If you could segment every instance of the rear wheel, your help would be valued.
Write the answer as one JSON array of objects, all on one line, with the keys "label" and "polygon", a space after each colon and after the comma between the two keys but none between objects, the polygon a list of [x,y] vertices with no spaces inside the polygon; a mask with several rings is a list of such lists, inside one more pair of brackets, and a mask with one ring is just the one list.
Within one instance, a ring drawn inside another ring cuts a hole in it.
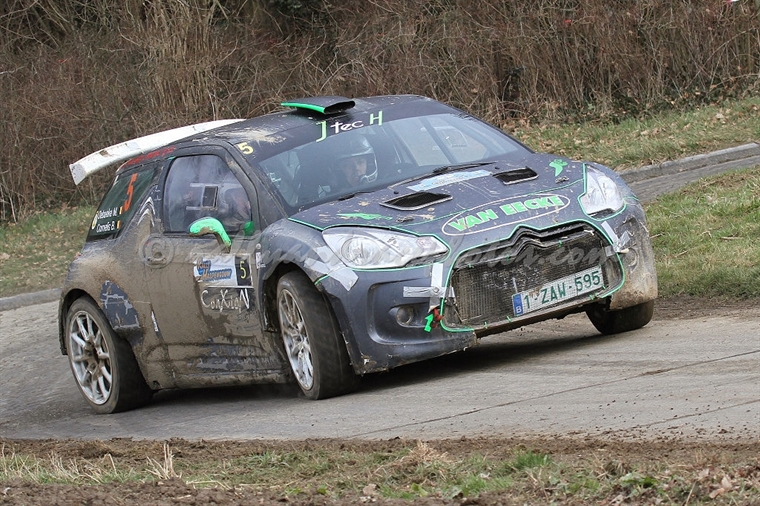
[{"label": "rear wheel", "polygon": [[299,272],[292,272],[285,275],[279,280],[277,288],[277,301],[279,322],[284,346],[292,371],[301,390],[307,398],[316,400],[343,394],[353,390],[357,387],[359,379],[351,367],[349,357],[336,320],[324,297],[320,294],[306,276]]},{"label": "rear wheel", "polygon": [[600,307],[588,310],[587,314],[590,320],[597,330],[603,334],[609,335],[638,329],[646,325],[651,319],[653,315],[654,301],[650,301],[619,310],[614,311],[610,311]]},{"label": "rear wheel", "polygon": [[140,371],[129,343],[116,336],[100,309],[89,299],[78,299],[72,305],[67,314],[65,329],[67,333],[66,340],[67,353],[71,369],[81,392],[94,411],[104,414],[128,410],[144,405],[151,399],[152,392],[146,383]]}]

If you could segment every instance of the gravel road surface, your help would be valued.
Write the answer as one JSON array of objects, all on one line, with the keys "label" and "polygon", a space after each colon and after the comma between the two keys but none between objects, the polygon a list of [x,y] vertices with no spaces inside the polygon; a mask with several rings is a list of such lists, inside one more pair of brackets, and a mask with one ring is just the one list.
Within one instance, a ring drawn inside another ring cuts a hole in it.
[{"label": "gravel road surface", "polygon": [[463,436],[523,436],[553,434],[640,439],[709,437],[748,440],[760,439],[760,310],[723,308],[681,318],[657,317],[644,329],[608,337],[600,336],[582,314],[483,339],[482,344],[465,352],[367,377],[358,393],[314,403],[298,396],[294,388],[273,386],[159,392],[150,406],[136,411],[106,416],[95,415],[79,395],[65,357],[59,353],[55,320],[56,302],[0,312],[0,382],[3,394],[0,400],[0,436],[7,438],[152,439],[185,438],[193,439],[420,438],[443,438]]}]

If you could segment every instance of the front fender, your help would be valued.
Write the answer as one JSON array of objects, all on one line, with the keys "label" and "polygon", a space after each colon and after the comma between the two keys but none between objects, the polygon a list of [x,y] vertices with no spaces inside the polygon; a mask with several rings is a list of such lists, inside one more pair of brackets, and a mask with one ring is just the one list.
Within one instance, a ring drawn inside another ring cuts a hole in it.
[{"label": "front fender", "polygon": [[326,244],[320,232],[308,226],[288,220],[282,220],[266,228],[261,237],[261,261],[260,265],[261,271],[260,279],[264,282],[272,276],[283,263],[293,264],[299,268],[315,283],[324,278],[330,278],[340,283],[346,291],[350,290],[356,282],[358,278],[355,272],[344,264]]}]

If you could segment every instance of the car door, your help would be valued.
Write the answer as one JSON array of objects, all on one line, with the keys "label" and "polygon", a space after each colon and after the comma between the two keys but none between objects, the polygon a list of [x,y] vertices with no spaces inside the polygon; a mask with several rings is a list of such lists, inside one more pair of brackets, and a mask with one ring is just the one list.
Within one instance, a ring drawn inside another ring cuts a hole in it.
[{"label": "car door", "polygon": [[[177,152],[168,169],[162,187],[162,234],[151,238],[144,256],[148,273],[147,277],[156,330],[165,346],[178,388],[260,381],[276,376],[282,368],[275,349],[262,335],[260,299],[256,294],[257,278],[255,256],[258,235],[252,232],[259,215],[255,189],[233,158],[220,148],[201,152]],[[216,234],[194,235],[189,232],[192,223],[201,218],[214,218],[225,229]]]}]

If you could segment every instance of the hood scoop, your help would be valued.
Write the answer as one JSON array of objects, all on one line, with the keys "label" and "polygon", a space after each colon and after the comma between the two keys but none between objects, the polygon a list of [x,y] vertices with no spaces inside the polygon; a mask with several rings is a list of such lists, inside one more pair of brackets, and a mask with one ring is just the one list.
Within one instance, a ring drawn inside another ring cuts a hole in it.
[{"label": "hood scoop", "polygon": [[501,181],[506,185],[514,184],[536,179],[539,175],[534,171],[527,167],[517,169],[504,171],[493,174],[493,176]]},{"label": "hood scoop", "polygon": [[438,193],[426,192],[418,192],[397,197],[381,203],[381,205],[392,209],[401,210],[417,210],[429,206],[441,203],[452,199],[452,195]]}]

